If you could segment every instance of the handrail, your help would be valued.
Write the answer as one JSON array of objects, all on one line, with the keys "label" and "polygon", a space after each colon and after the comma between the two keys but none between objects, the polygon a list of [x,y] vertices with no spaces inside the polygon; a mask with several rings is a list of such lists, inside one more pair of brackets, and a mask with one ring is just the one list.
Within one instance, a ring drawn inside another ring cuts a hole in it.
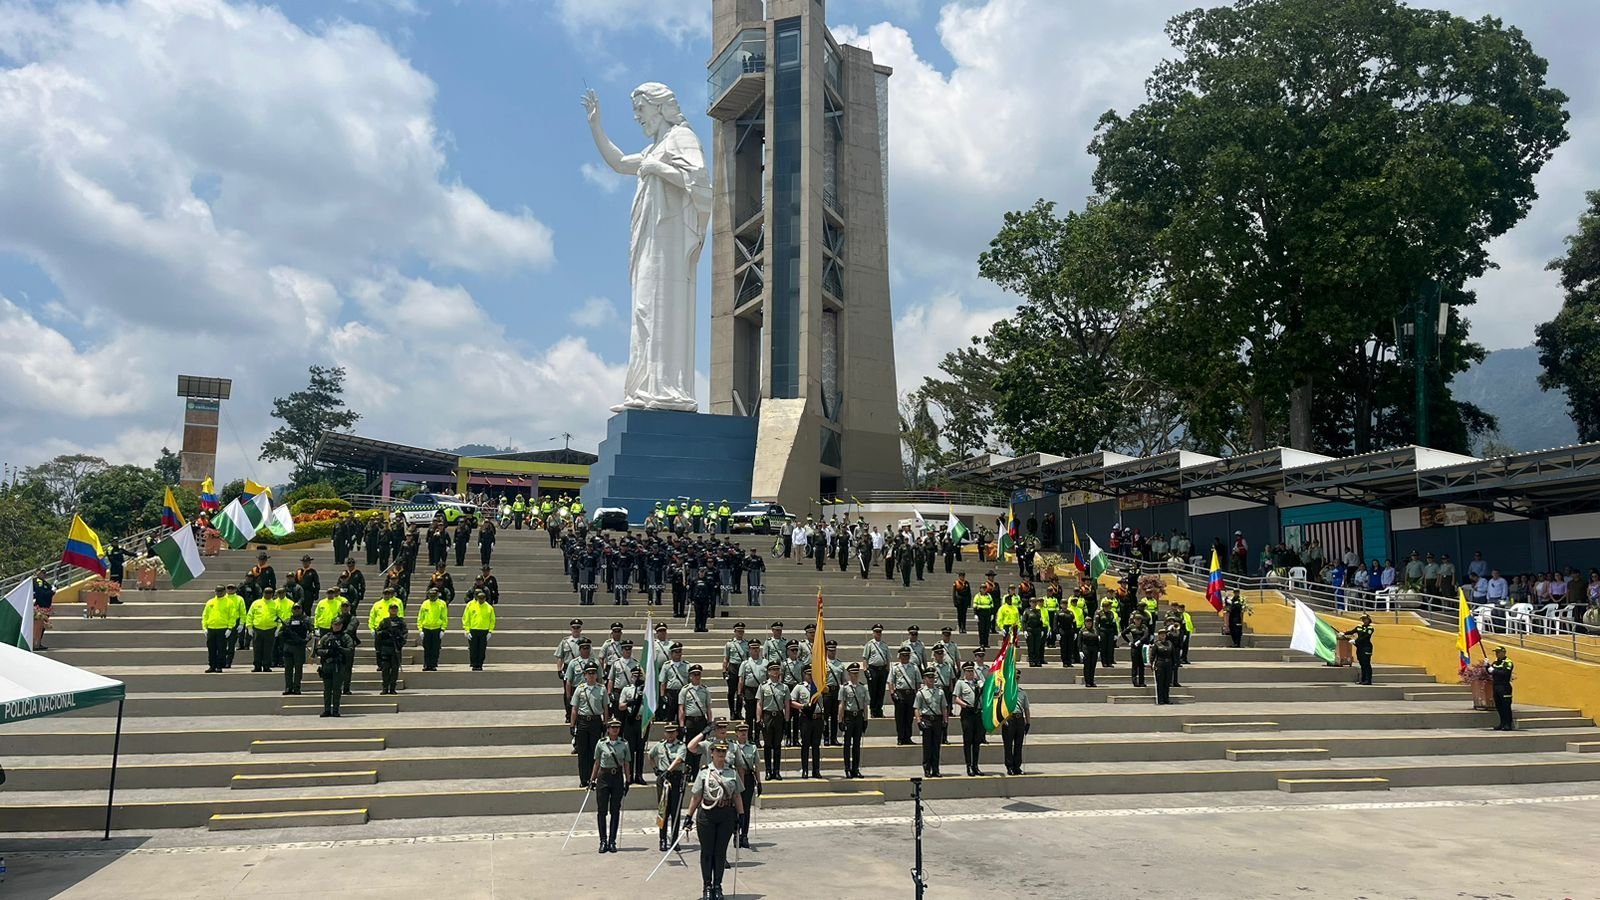
[{"label": "handrail", "polygon": [[879,503],[923,503],[945,505],[955,504],[1004,508],[1005,504],[1005,494],[998,492],[922,490],[903,490],[899,491],[870,491],[837,493],[824,496],[825,505],[842,505],[849,506]]},{"label": "handrail", "polygon": [[[64,581],[69,583],[91,574],[77,566],[58,561],[43,566],[45,579],[55,587]],[[142,553],[142,546],[146,539],[152,537],[164,537],[170,531],[163,525],[158,525],[117,539],[106,544],[115,543],[126,548],[139,548]],[[8,593],[21,583],[31,581],[39,570],[36,568],[30,571],[14,574],[0,579],[0,596]],[[62,576],[72,572],[82,573],[82,575],[68,579]]]},{"label": "handrail", "polygon": [[[1376,620],[1400,624],[1411,620],[1435,629],[1455,633],[1459,624],[1458,600],[1416,593],[1422,604],[1418,607],[1400,605],[1401,591],[1390,589],[1376,592],[1355,588],[1337,588],[1331,585],[1273,575],[1259,577],[1223,572],[1224,589],[1276,594],[1286,606],[1299,599],[1316,610],[1341,615],[1366,613]],[[1508,643],[1514,640],[1518,646],[1586,662],[1600,663],[1600,642],[1588,626],[1563,616],[1546,616],[1536,613],[1514,613],[1509,609],[1480,606],[1472,611],[1481,635],[1492,635]],[[1187,562],[1171,560],[1153,562],[1138,560],[1142,573],[1175,575],[1180,581],[1191,580],[1199,585],[1186,585],[1202,592],[1210,574],[1207,568]],[[1107,554],[1115,568],[1126,568],[1136,560],[1122,554]]]}]

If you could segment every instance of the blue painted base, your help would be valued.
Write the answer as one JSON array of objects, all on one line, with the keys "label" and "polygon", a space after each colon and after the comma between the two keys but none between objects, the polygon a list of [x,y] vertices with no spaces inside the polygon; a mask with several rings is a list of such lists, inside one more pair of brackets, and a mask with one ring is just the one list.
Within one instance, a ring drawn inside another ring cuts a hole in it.
[{"label": "blue painted base", "polygon": [[656,502],[675,497],[699,498],[713,505],[726,498],[736,509],[750,499],[758,421],[753,417],[730,416],[654,410],[628,410],[614,415],[608,422],[606,436],[598,448],[598,460],[590,469],[589,481],[580,494],[586,510],[618,506],[629,510],[629,521],[638,525],[653,509]]}]

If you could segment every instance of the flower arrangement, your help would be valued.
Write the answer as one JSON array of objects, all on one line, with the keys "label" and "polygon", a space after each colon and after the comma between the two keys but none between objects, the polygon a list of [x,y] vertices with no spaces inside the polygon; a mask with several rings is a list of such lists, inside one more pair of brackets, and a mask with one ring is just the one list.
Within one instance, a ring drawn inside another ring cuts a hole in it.
[{"label": "flower arrangement", "polygon": [[1158,575],[1144,575],[1139,578],[1139,598],[1151,598],[1159,601],[1164,597],[1166,586],[1164,579]]},{"label": "flower arrangement", "polygon": [[127,572],[134,574],[145,571],[153,571],[158,574],[165,574],[164,565],[159,557],[152,555],[130,560],[125,567]]},{"label": "flower arrangement", "polygon": [[1460,683],[1471,686],[1492,683],[1492,678],[1487,661],[1482,660],[1470,664],[1461,670],[1460,677]]},{"label": "flower arrangement", "polygon": [[120,593],[120,586],[117,582],[101,577],[92,579],[84,584],[80,591],[87,593],[103,593],[114,596]]},{"label": "flower arrangement", "polygon": [[321,509],[309,513],[293,515],[293,520],[297,525],[302,523],[311,522],[337,520],[343,516],[343,511],[332,509]]}]

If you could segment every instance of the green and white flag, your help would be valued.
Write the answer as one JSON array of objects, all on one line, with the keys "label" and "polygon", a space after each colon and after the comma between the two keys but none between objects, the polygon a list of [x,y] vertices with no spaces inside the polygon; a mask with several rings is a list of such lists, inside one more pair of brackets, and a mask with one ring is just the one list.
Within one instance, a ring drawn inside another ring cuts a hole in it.
[{"label": "green and white flag", "polygon": [[32,598],[33,578],[27,578],[20,582],[5,598],[5,602],[0,604],[0,645],[19,647],[26,650],[31,650],[32,630]]},{"label": "green and white flag", "polygon": [[205,573],[205,567],[200,556],[192,530],[187,527],[180,527],[155,546],[155,553],[162,561],[169,575],[173,588],[178,588]]},{"label": "green and white flag", "polygon": [[237,497],[225,507],[214,522],[214,526],[232,549],[239,549],[252,540],[271,516],[270,498],[265,494],[258,494],[245,501]]},{"label": "green and white flag", "polygon": [[640,724],[642,736],[647,739],[658,703],[657,692],[657,643],[653,636],[654,630],[650,615],[647,613],[644,641],[646,655],[644,664],[645,680],[643,704],[641,709]]},{"label": "green and white flag", "polygon": [[957,517],[952,510],[949,514],[947,522],[947,529],[954,543],[959,544],[963,542],[968,533],[968,529]]},{"label": "green and white flag", "polygon": [[1109,559],[1105,551],[1101,548],[1089,536],[1088,541],[1088,573],[1090,578],[1096,580],[1110,568]]},{"label": "green and white flag", "polygon": [[280,538],[293,534],[295,530],[293,519],[289,506],[285,504],[274,508],[266,526],[268,533]]},{"label": "green and white flag", "polygon": [[1295,600],[1295,621],[1290,644],[1291,649],[1312,654],[1330,664],[1336,660],[1337,632],[1332,626],[1320,619],[1310,607],[1300,600]]}]

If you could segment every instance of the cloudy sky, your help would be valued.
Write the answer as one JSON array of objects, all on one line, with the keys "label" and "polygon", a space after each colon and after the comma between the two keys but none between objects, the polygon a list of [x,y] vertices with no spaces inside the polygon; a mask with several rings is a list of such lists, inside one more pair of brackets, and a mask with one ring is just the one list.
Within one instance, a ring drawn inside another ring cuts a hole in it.
[{"label": "cloudy sky", "polygon": [[[291,0],[271,6],[225,0],[34,3],[0,0],[0,437],[0,461],[21,466],[76,449],[143,464],[180,439],[177,373],[233,377],[235,397],[225,407],[218,474],[275,478],[284,470],[255,461],[272,398],[303,386],[308,364],[343,364],[362,434],[438,447],[479,441],[537,449],[565,430],[585,449],[597,442],[626,365],[626,228],[632,186],[598,166],[577,99],[587,83],[599,91],[612,137],[628,149],[644,143],[627,113],[627,91],[645,79],[676,87],[702,137],[710,0]],[[1007,211],[1044,196],[1075,206],[1089,190],[1086,146],[1099,113],[1137,104],[1146,72],[1167,50],[1161,23],[1190,4],[1168,0],[830,0],[829,17],[842,40],[869,48],[896,71],[891,81],[891,256],[900,387],[914,387],[944,353],[1010,310],[1011,301],[975,279],[975,260]],[[1490,348],[1524,345],[1559,305],[1559,289],[1544,270],[1600,176],[1600,139],[1593,99],[1600,59],[1590,51],[1600,12],[1592,0],[1436,0],[1465,15],[1499,14],[1525,30],[1572,101],[1571,139],[1542,173],[1534,213],[1493,248],[1500,269],[1481,282],[1473,333]],[[702,276],[701,368],[707,356],[708,280]]]}]

